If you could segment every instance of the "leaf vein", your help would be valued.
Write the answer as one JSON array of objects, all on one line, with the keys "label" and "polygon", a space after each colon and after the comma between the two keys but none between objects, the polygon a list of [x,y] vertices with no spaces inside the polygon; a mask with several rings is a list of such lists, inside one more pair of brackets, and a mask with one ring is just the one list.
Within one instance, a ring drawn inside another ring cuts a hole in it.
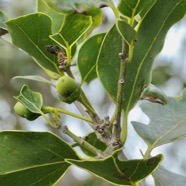
[{"label": "leaf vein", "polygon": [[167,20],[176,7],[180,4],[178,2],[172,9],[169,13],[166,18],[163,22],[161,27],[154,38],[152,43],[149,47],[148,51],[147,51],[145,56],[143,57],[142,62],[141,62],[137,71],[137,73],[135,77],[134,83],[132,87],[132,90],[130,95],[129,100],[126,111],[127,113],[129,110],[131,101],[134,94],[134,90],[136,86],[138,78],[139,75],[141,70],[146,58],[150,52],[157,38],[161,32],[161,31],[163,28]]}]

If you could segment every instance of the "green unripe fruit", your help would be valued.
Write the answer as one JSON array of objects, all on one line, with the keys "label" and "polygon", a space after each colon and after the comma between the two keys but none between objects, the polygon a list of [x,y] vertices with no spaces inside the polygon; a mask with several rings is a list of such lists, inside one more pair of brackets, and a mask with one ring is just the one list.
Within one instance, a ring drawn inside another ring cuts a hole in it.
[{"label": "green unripe fruit", "polygon": [[32,112],[20,102],[17,102],[14,107],[14,110],[16,114],[31,121],[32,121],[36,119],[40,116],[40,114],[34,113]]},{"label": "green unripe fruit", "polygon": [[60,77],[57,82],[56,87],[58,94],[59,98],[64,102],[69,103],[69,104],[75,101],[79,98],[80,94],[80,84],[78,84],[73,78],[66,76],[62,76],[64,77]]}]

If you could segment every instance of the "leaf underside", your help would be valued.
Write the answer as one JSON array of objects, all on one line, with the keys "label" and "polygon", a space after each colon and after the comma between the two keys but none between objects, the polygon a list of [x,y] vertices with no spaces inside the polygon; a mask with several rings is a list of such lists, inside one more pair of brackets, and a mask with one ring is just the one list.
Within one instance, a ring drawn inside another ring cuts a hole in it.
[{"label": "leaf underside", "polygon": [[154,148],[158,146],[172,142],[173,142],[182,138],[186,137],[186,90],[185,88],[181,95],[173,98],[169,97],[167,101],[167,104],[164,105],[147,101],[143,101],[141,105],[140,106],[143,112],[149,117],[150,121],[151,122],[147,125],[146,125],[142,123],[134,121],[132,121],[133,126],[137,133],[144,139],[146,143]]},{"label": "leaf underside", "polygon": [[186,181],[186,177],[184,176],[173,173],[161,166],[160,165],[156,171],[155,171],[153,175],[155,183],[156,186],[163,186],[167,185],[172,186],[185,186]]}]

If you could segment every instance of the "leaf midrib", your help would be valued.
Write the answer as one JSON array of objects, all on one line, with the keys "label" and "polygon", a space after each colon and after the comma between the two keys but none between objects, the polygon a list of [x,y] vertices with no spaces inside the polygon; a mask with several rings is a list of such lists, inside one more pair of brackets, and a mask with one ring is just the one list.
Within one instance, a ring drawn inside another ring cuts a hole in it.
[{"label": "leaf midrib", "polygon": [[[42,51],[31,39],[21,27],[15,22],[15,21],[11,22],[17,26],[18,29],[19,27],[19,29],[26,37],[38,50],[40,53],[41,54],[43,54],[41,55],[49,61],[49,62],[53,64],[55,68],[57,67],[55,66],[53,61],[45,55]],[[58,69],[55,70],[59,71],[58,70]]]},{"label": "leaf midrib", "polygon": [[[153,148],[154,146],[154,148],[161,145],[163,144],[157,145],[159,141],[163,139],[164,137],[170,133],[175,129],[181,125],[186,118],[185,116],[184,118],[177,123],[171,128],[161,136],[158,138],[157,139],[152,145]],[[154,128],[152,126],[152,130],[155,132]]]},{"label": "leaf midrib", "polygon": [[7,174],[10,174],[19,172],[24,171],[35,168],[39,168],[42,167],[55,165],[60,164],[65,164],[63,163],[68,164],[66,161],[58,161],[56,162],[44,163],[31,166],[28,166],[24,168],[17,169],[10,171],[5,172],[2,174],[0,176],[3,176]]}]

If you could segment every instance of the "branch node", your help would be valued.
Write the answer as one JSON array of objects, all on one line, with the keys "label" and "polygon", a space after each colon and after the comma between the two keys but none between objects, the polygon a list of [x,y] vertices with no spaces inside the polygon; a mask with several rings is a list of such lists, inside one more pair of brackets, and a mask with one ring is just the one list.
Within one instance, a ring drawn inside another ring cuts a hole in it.
[{"label": "branch node", "polygon": [[66,126],[64,126],[63,130],[63,134],[64,132],[66,134],[68,130],[68,127]]},{"label": "branch node", "polygon": [[120,84],[123,84],[124,83],[124,79],[122,77],[119,81]]}]

